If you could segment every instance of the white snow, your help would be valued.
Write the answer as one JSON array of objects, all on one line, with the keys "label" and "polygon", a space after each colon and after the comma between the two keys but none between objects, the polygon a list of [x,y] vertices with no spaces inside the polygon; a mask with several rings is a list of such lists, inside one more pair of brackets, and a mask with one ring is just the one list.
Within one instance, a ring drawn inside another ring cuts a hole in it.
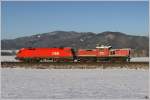
[{"label": "white snow", "polygon": [[139,62],[137,61],[145,62],[149,62],[149,57],[133,57],[135,58],[131,58],[131,62]]},{"label": "white snow", "polygon": [[14,52],[18,52],[18,50],[4,50],[0,50],[2,52],[8,52],[12,53],[14,51]]},{"label": "white snow", "polygon": [[4,61],[11,62],[15,62],[19,61],[14,58],[17,56],[1,56],[1,61],[3,62]]},{"label": "white snow", "polygon": [[1,71],[1,78],[2,98],[14,98],[12,99],[21,98],[25,99],[29,98],[36,99],[44,98],[59,99],[71,99],[82,98],[87,99],[85,98],[94,99],[122,99],[120,98],[129,99],[144,99],[147,95],[148,97],[148,70],[140,69],[137,70],[133,69],[123,69],[125,68],[119,69],[50,69],[34,69],[12,68],[14,69],[8,68],[2,68]]}]

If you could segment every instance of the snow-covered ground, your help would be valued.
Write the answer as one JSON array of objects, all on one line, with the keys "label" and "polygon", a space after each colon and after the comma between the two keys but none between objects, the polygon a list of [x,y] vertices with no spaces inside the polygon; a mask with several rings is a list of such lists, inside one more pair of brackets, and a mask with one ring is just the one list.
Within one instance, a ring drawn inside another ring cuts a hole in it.
[{"label": "snow-covered ground", "polygon": [[125,99],[142,99],[146,98],[147,95],[148,97],[148,70],[140,69],[137,70],[133,69],[123,69],[125,68],[119,69],[50,69],[34,69],[12,68],[14,69],[8,68],[2,68],[1,75],[2,80],[1,81],[2,94],[2,98],[25,98],[23,99],[30,98],[38,98],[65,99],[69,99],[82,98],[87,99],[85,98],[94,99],[116,99],[116,98],[120,99],[124,98]]},{"label": "snow-covered ground", "polygon": [[12,62],[16,62],[18,61],[14,58],[17,56],[1,56],[1,61],[4,62],[2,61]]},{"label": "snow-covered ground", "polygon": [[[131,58],[131,62],[141,61],[146,62],[150,61],[149,60],[149,57],[133,57],[135,58]],[[10,62],[8,61],[16,62],[17,60],[16,61],[15,56],[1,56],[1,61],[7,61]]]},{"label": "snow-covered ground", "polygon": [[135,57],[130,59],[132,60],[130,61],[135,62],[139,61],[144,62],[149,62],[149,57]]}]

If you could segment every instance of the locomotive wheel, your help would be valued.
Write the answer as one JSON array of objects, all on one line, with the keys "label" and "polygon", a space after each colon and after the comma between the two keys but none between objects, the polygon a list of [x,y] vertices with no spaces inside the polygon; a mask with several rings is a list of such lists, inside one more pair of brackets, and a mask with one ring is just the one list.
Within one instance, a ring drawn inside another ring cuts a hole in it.
[{"label": "locomotive wheel", "polygon": [[65,58],[55,58],[54,57],[53,62],[73,62],[73,59]]},{"label": "locomotive wheel", "polygon": [[107,57],[105,58],[97,58],[97,62],[109,62],[109,58]]},{"label": "locomotive wheel", "polygon": [[110,62],[127,62],[127,58],[123,57],[114,57],[110,59]]},{"label": "locomotive wheel", "polygon": [[127,58],[127,62],[130,62],[130,58]]},{"label": "locomotive wheel", "polygon": [[96,62],[98,60],[94,57],[84,57],[82,58],[83,57],[79,58],[79,61],[82,62]]},{"label": "locomotive wheel", "polygon": [[20,61],[25,62],[29,62],[27,63],[36,62],[40,62],[40,59],[23,59]]}]

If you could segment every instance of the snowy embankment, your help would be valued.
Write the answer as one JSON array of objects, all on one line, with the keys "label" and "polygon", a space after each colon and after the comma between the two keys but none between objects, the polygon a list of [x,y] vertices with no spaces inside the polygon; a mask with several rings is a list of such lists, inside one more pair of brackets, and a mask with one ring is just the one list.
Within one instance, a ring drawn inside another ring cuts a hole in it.
[{"label": "snowy embankment", "polygon": [[[1,61],[13,62],[17,62],[17,59],[16,61],[15,56],[1,56]],[[135,58],[131,58],[131,62],[138,62],[139,61],[144,62],[148,62],[149,61],[149,57],[133,57]]]},{"label": "snowy embankment", "polygon": [[138,70],[132,69],[123,69],[125,68],[119,69],[50,69],[52,70],[46,69],[34,69],[12,68],[14,69],[8,68],[3,68],[1,72],[2,72],[1,77],[2,98],[15,98],[13,99],[20,98],[30,98],[34,99],[37,98],[66,99],[84,98],[85,100],[86,98],[93,99],[115,99],[119,98],[130,99],[142,99],[147,98],[148,94],[148,70],[144,70],[142,69]]},{"label": "snowy embankment", "polygon": [[4,62],[4,61],[9,62],[15,62],[19,61],[14,58],[17,56],[1,56],[1,61]]},{"label": "snowy embankment", "polygon": [[149,57],[133,57],[135,58],[131,58],[131,62],[139,62],[137,61],[142,62],[149,62]]}]

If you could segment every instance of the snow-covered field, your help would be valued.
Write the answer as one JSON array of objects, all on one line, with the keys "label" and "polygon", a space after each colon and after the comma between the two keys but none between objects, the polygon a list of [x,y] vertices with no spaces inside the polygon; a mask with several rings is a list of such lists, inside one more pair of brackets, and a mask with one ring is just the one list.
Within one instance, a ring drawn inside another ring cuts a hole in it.
[{"label": "snow-covered field", "polygon": [[94,99],[116,99],[116,98],[120,99],[124,98],[125,99],[142,99],[146,98],[147,95],[148,97],[148,70],[141,69],[135,70],[137,69],[123,69],[125,68],[119,69],[50,69],[34,69],[12,68],[14,69],[8,68],[2,68],[1,75],[2,80],[1,81],[2,94],[2,98],[25,98],[23,99],[29,98],[33,99],[37,98],[41,98],[62,99],[69,99],[82,98],[87,99],[85,98]]},{"label": "snow-covered field", "polygon": [[139,61],[144,62],[149,62],[149,57],[135,57],[130,59],[132,60],[130,61],[135,62]]},{"label": "snow-covered field", "polygon": [[17,62],[18,61],[14,58],[17,56],[1,56],[1,61],[13,62]]}]

